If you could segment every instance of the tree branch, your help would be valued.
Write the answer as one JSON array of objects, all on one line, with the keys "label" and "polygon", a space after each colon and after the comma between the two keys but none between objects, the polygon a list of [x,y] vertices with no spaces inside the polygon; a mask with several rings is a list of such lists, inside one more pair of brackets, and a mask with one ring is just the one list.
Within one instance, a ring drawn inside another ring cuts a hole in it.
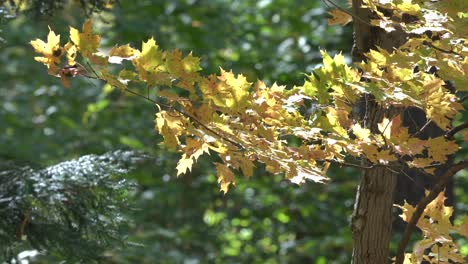
[{"label": "tree branch", "polygon": [[420,200],[413,214],[406,227],[402,238],[399,243],[396,256],[396,264],[403,264],[405,252],[407,246],[411,237],[411,235],[415,228],[417,223],[421,217],[427,205],[434,200],[445,187],[449,179],[459,171],[467,167],[468,167],[468,161],[462,161],[458,163],[451,166],[440,178],[436,185],[432,189],[429,194]]},{"label": "tree branch", "polygon": [[[173,106],[156,101],[144,95],[134,91],[126,87],[124,91],[139,97],[148,101],[156,105],[161,106],[166,110],[173,110],[177,112],[191,120],[195,123],[202,127],[207,131],[218,137],[223,140],[231,144],[241,150],[245,150],[245,148],[240,144],[222,135],[210,128],[192,115],[184,111]],[[109,84],[105,79],[101,78],[88,62],[88,65],[95,76],[91,76],[87,74],[82,74],[80,75],[87,78],[96,79],[102,81]]]},{"label": "tree branch", "polygon": [[464,96],[458,100],[459,103],[463,103],[464,101],[468,99],[468,94]]},{"label": "tree branch", "polygon": [[452,50],[445,50],[439,47],[435,46],[430,42],[426,41],[424,41],[423,44],[428,46],[434,49],[444,53],[451,54],[455,55],[462,56],[462,55]]},{"label": "tree branch", "polygon": [[445,138],[450,139],[452,139],[456,133],[457,133],[467,128],[468,128],[468,123],[464,123],[460,125],[453,128],[446,132],[445,137]]}]

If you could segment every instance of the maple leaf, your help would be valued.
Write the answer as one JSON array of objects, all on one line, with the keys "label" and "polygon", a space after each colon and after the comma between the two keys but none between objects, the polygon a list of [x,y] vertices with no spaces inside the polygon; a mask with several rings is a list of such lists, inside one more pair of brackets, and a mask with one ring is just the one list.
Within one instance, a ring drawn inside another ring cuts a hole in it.
[{"label": "maple leaf", "polygon": [[184,89],[189,91],[193,95],[195,92],[194,83],[200,80],[200,76],[197,72],[201,70],[201,67],[199,66],[200,60],[198,57],[194,57],[190,52],[186,57],[182,58],[182,54],[180,50],[173,50],[165,53],[165,66],[168,72],[173,75],[173,79],[178,79],[177,86]]},{"label": "maple leaf", "polygon": [[184,174],[188,171],[191,171],[192,165],[193,167],[194,160],[186,154],[184,153],[181,158],[178,162],[176,169],[177,171],[177,176]]},{"label": "maple leaf", "polygon": [[236,77],[232,71],[227,72],[221,69],[221,73],[218,78],[221,82],[218,88],[228,96],[224,98],[225,104],[227,107],[235,109],[238,108],[242,108],[246,106],[247,102],[246,100],[249,94],[249,90],[252,84],[247,81],[246,77],[240,74]]},{"label": "maple leaf", "polygon": [[75,62],[77,55],[77,47],[70,42],[68,42],[64,47],[64,48],[67,53],[67,62],[68,66],[75,66],[76,64],[76,60]]},{"label": "maple leaf", "polygon": [[36,52],[44,56],[33,58],[37,61],[42,63],[47,66],[49,74],[54,75],[58,73],[59,69],[58,65],[60,64],[63,53],[63,49],[60,45],[60,35],[56,35],[54,31],[52,31],[49,26],[49,33],[47,39],[47,43],[39,39],[34,40],[30,42]]},{"label": "maple leaf", "polygon": [[99,47],[101,38],[99,35],[92,33],[92,21],[93,20],[89,19],[84,23],[82,28],[83,32],[78,32],[80,31],[70,26],[70,38],[72,42],[76,45],[79,51],[83,53],[84,56],[90,56],[97,51]]},{"label": "maple leaf", "polygon": [[353,20],[351,16],[347,13],[341,10],[337,9],[330,10],[328,13],[333,17],[328,19],[328,25],[343,25],[343,26],[347,24]]},{"label": "maple leaf", "polygon": [[339,117],[338,113],[335,109],[331,107],[327,107],[325,111],[326,111],[326,115],[321,117],[320,116],[319,123],[320,121],[320,126],[322,129],[332,131],[343,137],[347,137],[347,132],[341,125],[339,121]]},{"label": "maple leaf", "polygon": [[230,185],[235,185],[235,177],[233,173],[226,165],[218,163],[216,163],[217,176],[221,191],[225,194],[228,192]]},{"label": "maple leaf", "polygon": [[244,176],[249,177],[253,176],[253,170],[255,166],[251,160],[250,160],[246,157],[245,157],[240,160],[240,168]]},{"label": "maple leaf", "polygon": [[[429,257],[433,257],[438,260],[445,261],[451,260],[455,263],[463,263],[463,258],[460,254],[449,233],[452,230],[457,231],[458,227],[452,225],[450,218],[453,213],[453,208],[444,205],[445,199],[444,192],[441,192],[434,200],[425,207],[423,214],[417,223],[417,227],[422,230],[424,238],[416,243],[413,249],[413,255],[418,264],[425,258],[425,252],[427,249],[432,247],[432,251],[427,258]],[[405,201],[404,206],[395,205],[403,210],[403,212],[400,216],[404,221],[408,222],[411,218],[416,208],[409,204]],[[435,248],[436,242],[442,245]],[[427,196],[430,191],[426,191]]]},{"label": "maple leaf", "polygon": [[432,119],[438,126],[444,129],[448,127],[452,118],[459,112],[457,111],[464,109],[462,105],[457,102],[457,97],[449,92],[443,87],[444,81],[431,75],[427,75],[427,76],[424,80],[424,89],[426,97],[424,107],[428,117]]},{"label": "maple leaf", "polygon": [[361,140],[367,141],[371,139],[370,138],[371,133],[369,129],[363,128],[358,124],[354,124],[352,127],[353,132],[356,137]]},{"label": "maple leaf", "polygon": [[[300,87],[305,95],[306,95],[317,100],[319,104],[327,104],[329,101],[331,97],[329,92],[329,88],[326,84],[325,82],[322,82],[313,75],[306,75],[307,79],[304,83],[302,87]],[[320,70],[317,71],[320,72]]]},{"label": "maple leaf", "polygon": [[163,52],[159,50],[159,46],[155,42],[154,38],[150,38],[145,42],[142,43],[142,48],[139,55],[135,58],[132,61],[136,69],[139,74],[139,78],[143,81],[147,82],[151,85],[160,84],[171,85],[171,79],[169,73],[163,72],[164,68]]},{"label": "maple leaf", "polygon": [[413,5],[412,0],[402,0],[400,3],[394,4],[396,10],[400,10],[403,14],[404,13],[411,15],[418,15],[421,9],[422,8],[418,5],[420,4],[414,4]]},{"label": "maple leaf", "polygon": [[166,111],[161,111],[156,114],[155,123],[155,128],[164,138],[164,143],[170,150],[175,150],[180,143],[178,137],[180,135],[184,132],[184,126],[185,128],[184,122],[185,122],[181,116],[176,113],[169,113]]},{"label": "maple leaf", "polygon": [[183,58],[182,63],[184,70],[188,72],[197,72],[201,70],[200,63],[200,58],[198,57],[193,56],[191,52],[187,55],[187,56]]},{"label": "maple leaf", "polygon": [[127,45],[117,46],[113,47],[109,52],[109,57],[108,59],[110,63],[120,64],[123,60],[131,60],[139,55],[139,50],[132,48],[128,43]]},{"label": "maple leaf", "polygon": [[169,127],[167,122],[168,121],[164,120],[164,124],[161,129],[160,132],[164,139],[164,143],[167,148],[171,150],[175,150],[179,144],[179,140],[177,136],[175,135],[173,130]]},{"label": "maple leaf", "polygon": [[428,149],[428,153],[429,157],[431,157],[433,162],[443,162],[447,160],[447,156],[452,154],[458,151],[459,147],[454,141],[450,141],[441,136],[442,137],[431,138],[427,140]]},{"label": "maple leaf", "polygon": [[197,161],[199,157],[205,153],[209,154],[209,145],[206,143],[199,140],[196,140],[192,138],[187,138],[186,141],[186,145],[184,148],[184,150],[188,157],[193,158],[195,162],[196,161]]}]

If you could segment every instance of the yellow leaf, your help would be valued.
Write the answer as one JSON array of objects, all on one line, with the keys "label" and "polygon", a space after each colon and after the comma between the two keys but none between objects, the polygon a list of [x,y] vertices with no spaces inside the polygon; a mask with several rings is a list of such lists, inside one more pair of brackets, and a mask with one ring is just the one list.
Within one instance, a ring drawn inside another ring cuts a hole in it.
[{"label": "yellow leaf", "polygon": [[68,42],[64,47],[67,53],[67,58],[68,64],[69,66],[73,66],[76,64],[75,59],[76,61],[77,51],[77,47],[70,42]]},{"label": "yellow leaf", "polygon": [[339,116],[337,110],[336,110],[332,107],[327,107],[326,110],[326,115],[325,117],[321,117],[320,122],[321,125],[324,130],[329,130],[333,131],[339,135],[345,137],[347,137],[347,133],[346,131],[341,125],[339,121]]},{"label": "yellow leaf", "polygon": [[205,143],[198,140],[196,140],[192,138],[187,138],[186,141],[186,147],[184,148],[186,155],[194,159],[194,161],[197,161],[199,157],[205,153],[209,154],[209,145]]},{"label": "yellow leaf", "polygon": [[402,12],[411,15],[418,15],[419,11],[420,13],[421,7],[417,4],[412,4],[412,0],[402,0],[401,3],[402,4],[396,4],[396,8],[400,10]]},{"label": "yellow leaf", "polygon": [[385,52],[382,53],[376,50],[371,49],[368,53],[364,54],[369,58],[369,60],[375,63],[381,67],[383,67],[387,65],[389,54]]},{"label": "yellow leaf", "polygon": [[177,169],[177,176],[184,174],[188,171],[191,171],[192,166],[194,162],[192,158],[187,156],[185,153],[184,153],[181,158],[178,162],[176,169]]},{"label": "yellow leaf", "polygon": [[244,176],[249,177],[253,176],[253,170],[255,166],[254,165],[252,161],[246,157],[245,157],[241,159],[240,160],[240,168]]},{"label": "yellow leaf", "polygon": [[156,114],[156,118],[155,120],[156,126],[155,128],[160,132],[162,128],[166,123],[172,131],[177,135],[180,135],[181,133],[184,129],[184,121],[183,119],[178,113],[174,112],[161,111],[157,113]]},{"label": "yellow leaf", "polygon": [[331,25],[345,25],[352,21],[352,17],[348,14],[338,9],[334,9],[332,10],[328,12],[328,13],[333,17],[328,19],[328,24]]},{"label": "yellow leaf", "polygon": [[288,171],[288,176],[286,178],[290,180],[292,182],[299,185],[305,183],[307,179],[308,180],[311,180],[315,182],[321,183],[325,183],[329,180],[326,176],[322,174],[322,170],[320,170],[317,168],[303,168],[294,166],[290,166],[290,171]]},{"label": "yellow leaf", "polygon": [[179,144],[179,142],[178,138],[172,129],[167,125],[167,121],[165,120],[164,124],[160,133],[164,138],[164,143],[167,148],[171,150],[175,150]]},{"label": "yellow leaf", "polygon": [[399,215],[405,222],[409,222],[415,210],[415,207],[414,207],[410,204],[405,201],[403,206],[397,205],[393,205],[402,209],[402,214]]},{"label": "yellow leaf", "polygon": [[371,133],[369,129],[363,128],[358,124],[356,124],[352,126],[352,129],[354,134],[358,139],[367,141],[370,140],[370,135]]},{"label": "yellow leaf", "polygon": [[133,48],[128,44],[126,45],[113,47],[109,52],[109,59],[108,59],[110,63],[119,64],[121,64],[123,60],[131,60],[137,56],[138,56],[139,52],[139,50]]},{"label": "yellow leaf", "polygon": [[431,138],[427,140],[428,146],[428,153],[429,157],[432,157],[432,161],[435,162],[444,162],[447,160],[447,156],[452,154],[458,151],[460,147],[453,141],[449,141],[447,140],[442,136],[434,138]]},{"label": "yellow leaf", "polygon": [[178,137],[184,130],[184,122],[182,118],[176,113],[169,113],[165,111],[161,111],[156,114],[155,123],[155,128],[164,138],[164,144],[170,149],[175,150],[180,143]]},{"label": "yellow leaf", "polygon": [[130,57],[139,53],[139,51],[138,50],[131,47],[130,46],[128,43],[127,45],[117,46],[113,47],[109,52],[109,56],[114,56],[126,58]]},{"label": "yellow leaf", "polygon": [[63,53],[63,49],[60,45],[60,35],[56,35],[49,27],[49,33],[47,39],[47,43],[39,39],[34,40],[30,42],[36,52],[42,55],[42,57],[35,57],[35,60],[42,63],[47,66],[49,70],[49,74],[56,75],[60,69],[58,66],[60,64]]},{"label": "yellow leaf", "polygon": [[227,193],[229,189],[230,185],[235,185],[235,177],[232,171],[225,165],[219,163],[218,162],[216,166],[217,170],[217,175],[219,185],[220,183],[220,188],[222,192]]},{"label": "yellow leaf", "polygon": [[384,117],[381,123],[378,124],[378,128],[379,130],[385,138],[390,139],[391,137],[391,120],[387,119],[389,118]]},{"label": "yellow leaf", "polygon": [[79,32],[76,28],[70,27],[70,38],[77,47],[80,52],[86,57],[90,56],[97,51],[100,44],[101,36],[92,33],[92,19],[87,19],[83,26],[83,32]]},{"label": "yellow leaf", "polygon": [[246,77],[240,74],[236,77],[232,71],[228,72],[221,69],[221,73],[218,78],[221,82],[217,87],[219,91],[225,95],[224,100],[225,104],[228,108],[232,108],[234,110],[238,110],[235,108],[241,108],[246,106],[247,102],[246,100],[249,94],[249,90],[252,84],[247,81]]},{"label": "yellow leaf", "polygon": [[451,120],[460,110],[464,109],[462,105],[457,101],[457,97],[453,94],[448,91],[443,87],[444,81],[432,75],[426,75],[423,85],[424,89],[424,94],[426,95],[424,109],[428,117],[434,121],[438,126],[444,129],[450,125]]}]

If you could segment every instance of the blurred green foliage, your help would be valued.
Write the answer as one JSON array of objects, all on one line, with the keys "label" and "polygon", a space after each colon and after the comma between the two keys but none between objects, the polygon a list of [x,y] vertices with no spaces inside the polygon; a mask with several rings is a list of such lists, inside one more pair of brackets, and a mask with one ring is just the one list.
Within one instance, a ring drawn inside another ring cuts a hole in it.
[{"label": "blurred green foliage", "polygon": [[[151,162],[128,176],[140,184],[134,195],[134,207],[125,213],[132,223],[128,227],[128,240],[134,245],[125,249],[115,248],[104,252],[108,263],[346,263],[350,261],[351,235],[348,227],[359,173],[355,170],[338,168],[333,169],[332,182],[327,185],[307,184],[299,187],[267,173],[260,166],[252,179],[239,179],[237,186],[224,196],[219,192],[214,173],[208,162],[200,161],[190,175],[176,179],[175,168],[179,155],[158,147],[161,139],[153,130],[154,106],[141,100],[107,88],[103,84],[87,80],[73,80],[72,89],[64,90],[59,80],[50,78],[40,64],[33,61],[34,56],[29,40],[46,37],[48,24],[60,33],[68,32],[68,24],[79,28],[87,15],[79,5],[72,2],[52,16],[33,16],[20,12],[15,19],[2,23],[1,37],[7,41],[1,44],[0,101],[0,159],[13,160],[20,164],[48,165],[66,159],[93,153],[99,154],[116,149],[133,149],[145,152],[154,157]],[[327,7],[320,1],[254,0],[229,1],[225,0],[147,0],[131,1],[122,0],[109,11],[103,11],[93,17],[104,42],[109,48],[116,44],[132,43],[136,47],[150,36],[154,36],[163,49],[180,49],[185,53],[191,51],[202,58],[202,66],[207,72],[218,72],[221,67],[246,74],[250,80],[261,79],[291,86],[302,82],[305,73],[310,72],[320,61],[319,47],[335,53],[341,49],[348,59],[352,44],[351,27],[327,27],[326,22]],[[45,252],[36,262],[51,263],[50,256]]]}]

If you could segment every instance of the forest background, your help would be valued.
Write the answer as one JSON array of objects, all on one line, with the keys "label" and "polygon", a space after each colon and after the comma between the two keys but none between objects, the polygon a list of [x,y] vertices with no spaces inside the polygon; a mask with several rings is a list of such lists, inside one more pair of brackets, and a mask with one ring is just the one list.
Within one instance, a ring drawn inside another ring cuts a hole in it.
[{"label": "forest background", "polygon": [[[49,14],[38,13],[33,9],[19,13],[13,18],[6,16],[1,20],[0,88],[0,160],[13,160],[20,165],[42,167],[89,154],[100,154],[119,149],[140,151],[151,157],[149,162],[125,176],[138,184],[132,194],[129,210],[122,213],[130,220],[124,231],[132,245],[123,249],[118,247],[105,253],[114,263],[191,263],[348,263],[352,249],[349,225],[359,176],[359,172],[350,168],[332,168],[331,183],[326,185],[308,184],[298,186],[286,181],[280,176],[273,176],[260,169],[249,179],[237,178],[237,185],[226,194],[220,193],[213,168],[207,158],[202,159],[189,175],[177,178],[174,171],[179,156],[161,146],[161,137],[156,134],[150,117],[154,115],[154,106],[134,97],[124,96],[102,88],[100,84],[88,80],[74,81],[71,89],[64,89],[59,79],[51,79],[40,64],[34,62],[30,40],[48,35],[48,24],[58,33],[67,33],[69,25],[80,28],[87,15],[80,5],[71,3]],[[109,9],[92,15],[96,31],[101,34],[103,43],[125,43],[144,40],[153,36],[163,49],[180,49],[185,54],[191,51],[202,59],[202,66],[207,73],[218,72],[220,66],[246,75],[249,80],[261,79],[271,85],[274,81],[287,86],[303,83],[304,75],[319,65],[322,61],[319,49],[324,49],[333,54],[342,51],[349,63],[352,44],[352,26],[327,26],[327,6],[321,1],[220,1],[152,1],[123,1]],[[467,213],[468,196],[463,191],[467,186],[468,173],[464,171],[455,178],[456,214]],[[63,257],[57,254],[39,257],[45,262]],[[464,246],[461,253],[468,255],[468,246]],[[390,247],[395,250],[396,243]]]}]

